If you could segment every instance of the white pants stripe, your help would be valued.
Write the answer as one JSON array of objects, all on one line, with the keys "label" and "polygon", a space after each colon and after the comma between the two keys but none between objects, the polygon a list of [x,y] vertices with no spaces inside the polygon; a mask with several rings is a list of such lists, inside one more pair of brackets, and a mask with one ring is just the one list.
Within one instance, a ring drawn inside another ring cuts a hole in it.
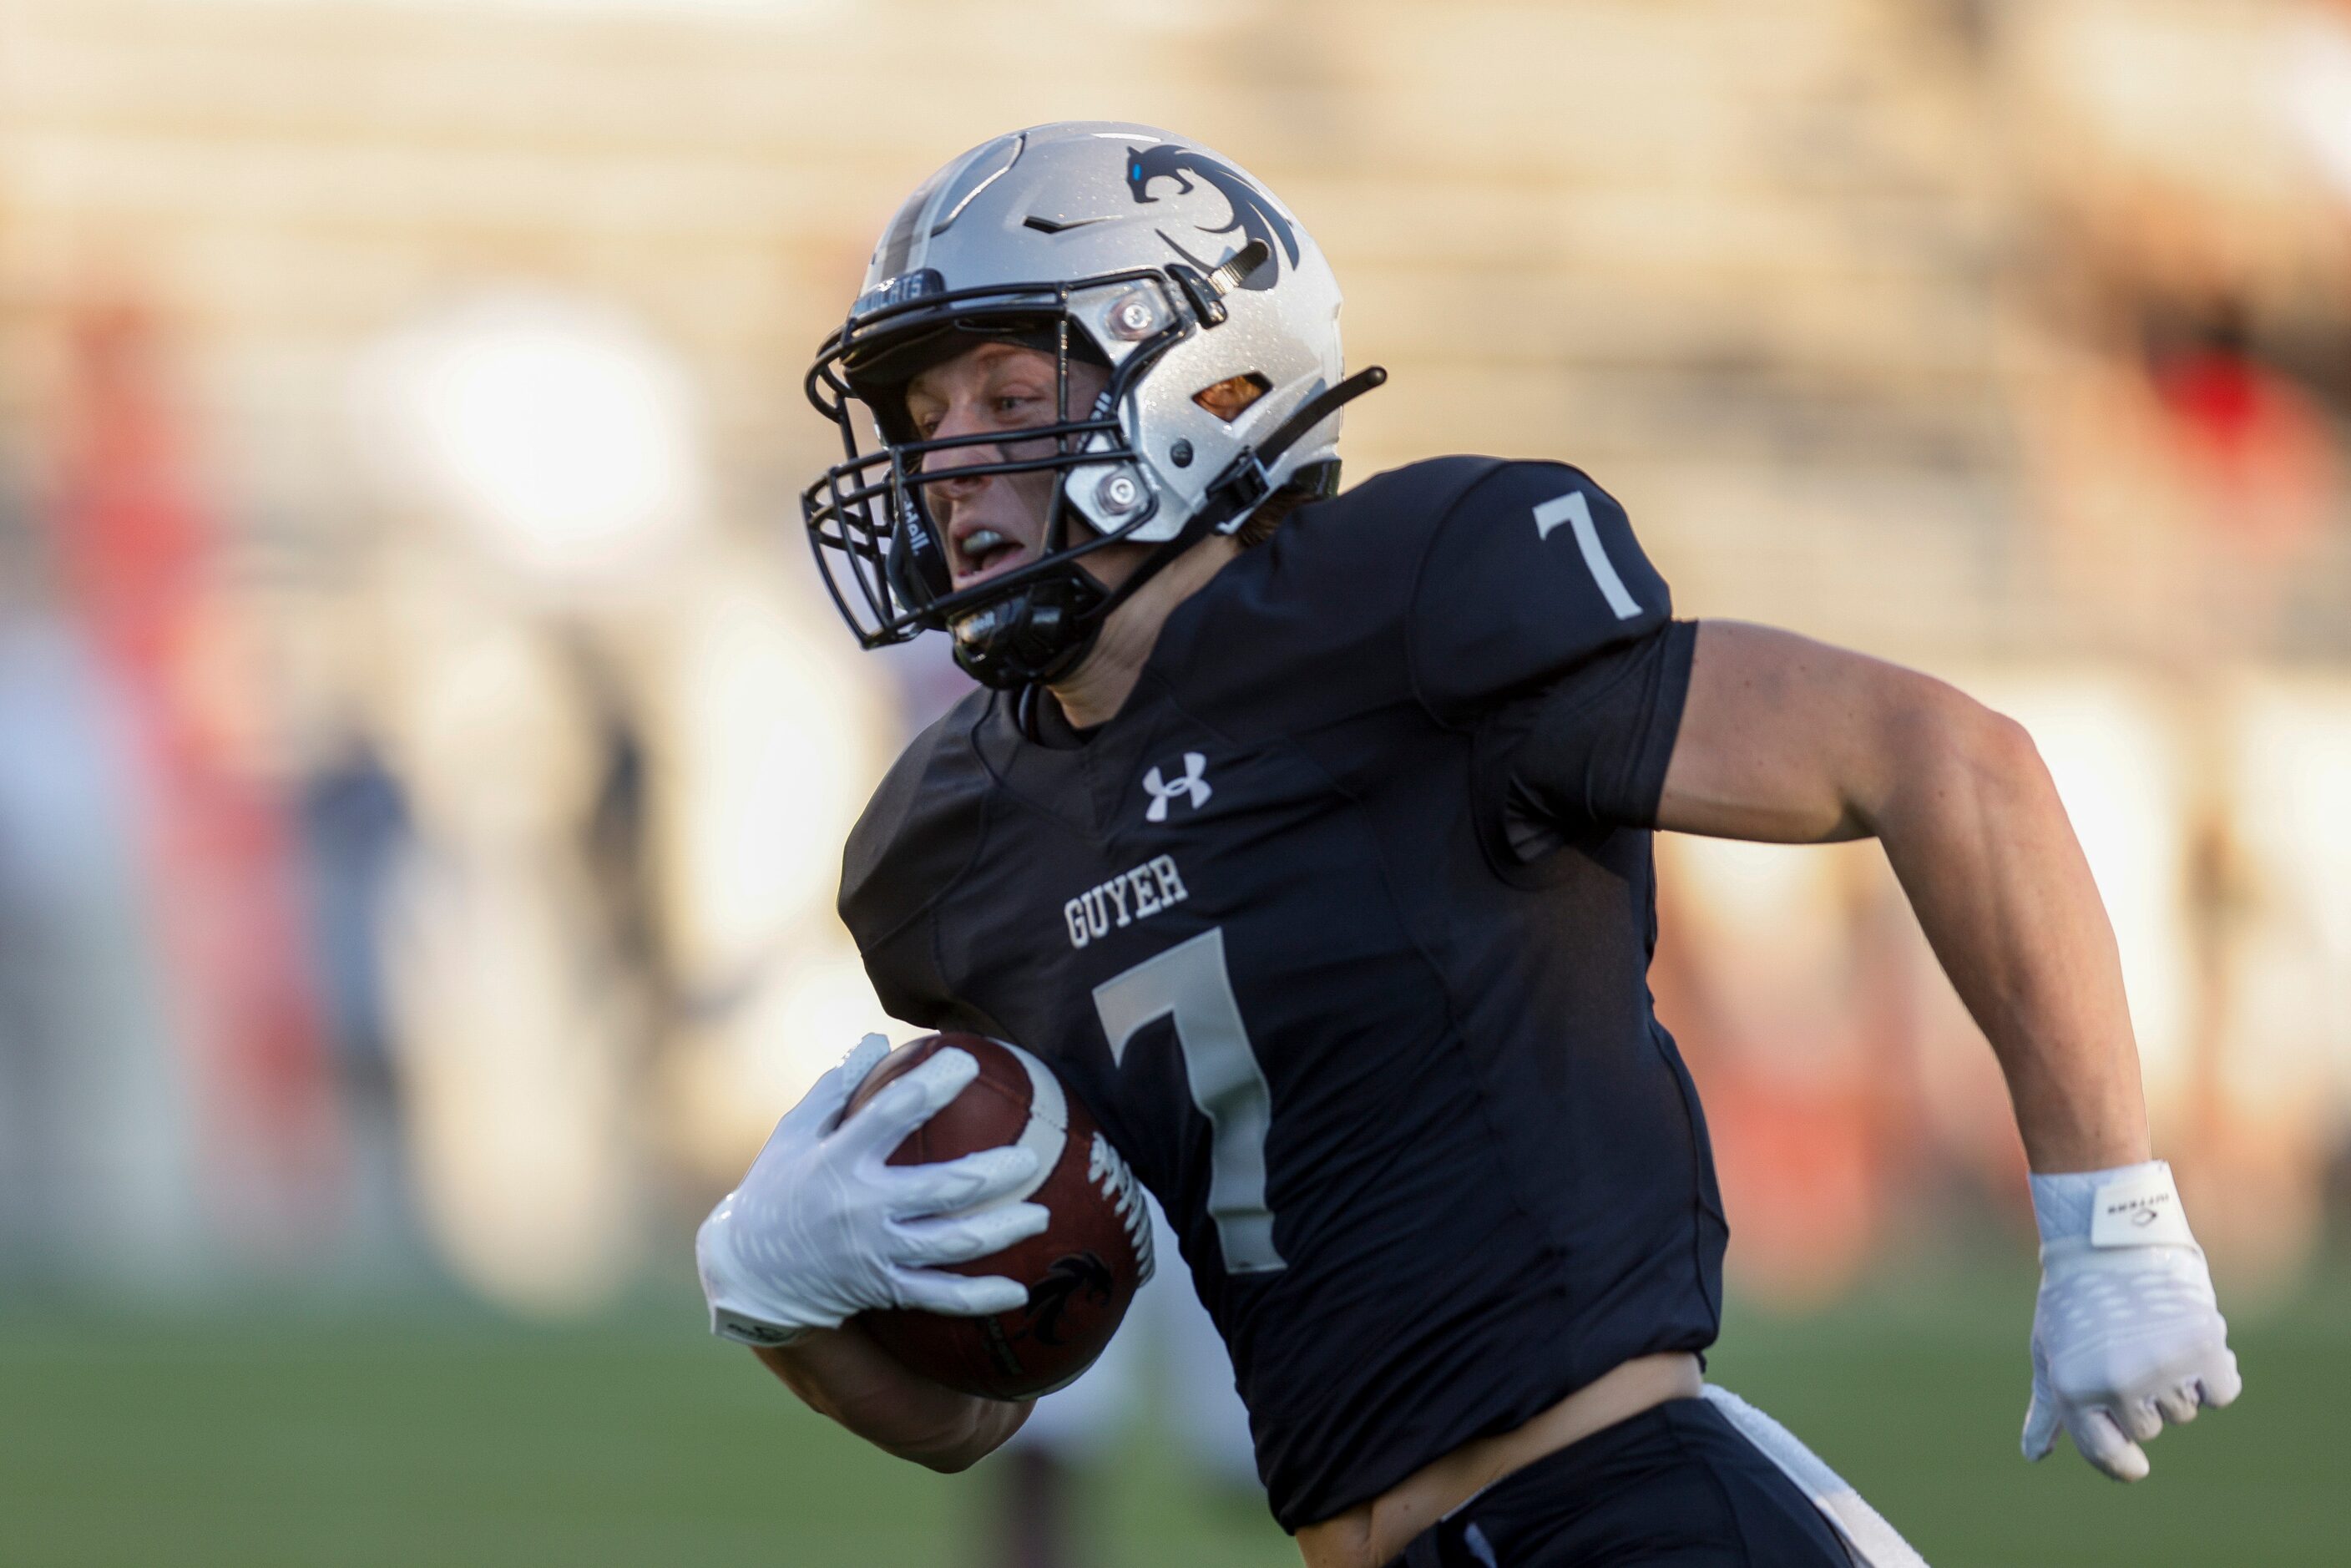
[{"label": "white pants stripe", "polygon": [[1704,1386],[1703,1396],[1811,1498],[1848,1547],[1860,1568],[1928,1568],[1923,1558],[1859,1494],[1780,1423],[1732,1393],[1710,1384]]}]

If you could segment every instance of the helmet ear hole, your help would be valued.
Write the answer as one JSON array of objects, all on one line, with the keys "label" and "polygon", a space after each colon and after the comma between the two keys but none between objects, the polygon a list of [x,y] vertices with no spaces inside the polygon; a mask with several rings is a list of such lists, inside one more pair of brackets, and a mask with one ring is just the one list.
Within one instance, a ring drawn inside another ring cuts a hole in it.
[{"label": "helmet ear hole", "polygon": [[1253,371],[1224,379],[1195,392],[1191,401],[1229,424],[1270,389],[1271,382],[1262,373]]}]

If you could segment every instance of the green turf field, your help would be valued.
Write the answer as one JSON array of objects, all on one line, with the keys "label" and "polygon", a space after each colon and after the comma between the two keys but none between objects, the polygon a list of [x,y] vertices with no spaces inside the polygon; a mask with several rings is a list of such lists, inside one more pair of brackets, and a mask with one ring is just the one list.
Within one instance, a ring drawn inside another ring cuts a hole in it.
[{"label": "green turf field", "polygon": [[[708,1341],[687,1301],[563,1332],[523,1328],[455,1304],[371,1316],[322,1310],[112,1321],[19,1307],[0,1312],[0,1563],[12,1568],[185,1564],[810,1564],[833,1568],[973,1568],[990,1489],[987,1467],[946,1479],[884,1458],[803,1411],[742,1352]],[[2008,1277],[1914,1287],[1800,1322],[1735,1310],[1713,1374],[1784,1419],[1859,1486],[1939,1565],[2283,1565],[2351,1563],[2333,1432],[2321,1422],[2351,1382],[2351,1332],[2335,1286],[2238,1333],[2248,1401],[2154,1446],[2154,1479],[2130,1490],[2103,1480],[2064,1450],[2036,1469],[2017,1458],[2031,1279]],[[1146,1434],[1107,1458],[1082,1521],[1102,1568],[1270,1568],[1298,1561],[1287,1540],[1260,1515],[1201,1491]]]}]

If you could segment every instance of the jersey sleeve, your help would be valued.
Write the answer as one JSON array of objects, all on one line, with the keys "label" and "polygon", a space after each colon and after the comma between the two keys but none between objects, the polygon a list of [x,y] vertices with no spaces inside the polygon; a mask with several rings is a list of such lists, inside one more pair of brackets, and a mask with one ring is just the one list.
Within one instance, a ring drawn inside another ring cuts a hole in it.
[{"label": "jersey sleeve", "polygon": [[879,999],[891,1016],[924,1028],[942,1027],[956,1007],[937,969],[933,925],[935,904],[962,873],[981,833],[980,791],[967,748],[961,743],[971,716],[961,706],[915,740],[886,776],[846,841],[838,911],[858,947]]},{"label": "jersey sleeve", "polygon": [[1523,862],[1593,828],[1653,828],[1687,695],[1696,641],[1696,622],[1670,622],[1646,634],[1598,653],[1543,691],[1501,711],[1489,723],[1504,748],[1504,828],[1510,852]]},{"label": "jersey sleeve", "polygon": [[1513,463],[1499,466],[1458,497],[1438,525],[1422,564],[1406,614],[1407,657],[1416,695],[1440,722],[1466,723],[1506,702],[1549,685],[1601,653],[1654,633],[1671,619],[1668,588],[1640,549],[1622,507],[1581,471],[1557,463]]}]

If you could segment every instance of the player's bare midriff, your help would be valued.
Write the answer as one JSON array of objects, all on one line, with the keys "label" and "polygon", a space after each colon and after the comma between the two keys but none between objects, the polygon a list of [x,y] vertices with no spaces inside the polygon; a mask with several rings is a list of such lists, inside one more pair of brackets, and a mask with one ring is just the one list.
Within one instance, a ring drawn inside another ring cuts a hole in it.
[{"label": "player's bare midriff", "polygon": [[1295,1537],[1308,1568],[1384,1568],[1419,1533],[1475,1494],[1530,1463],[1669,1400],[1701,1396],[1703,1380],[1698,1358],[1689,1353],[1667,1353],[1628,1360],[1510,1432],[1473,1440],[1435,1460],[1377,1498],[1300,1530]]}]

